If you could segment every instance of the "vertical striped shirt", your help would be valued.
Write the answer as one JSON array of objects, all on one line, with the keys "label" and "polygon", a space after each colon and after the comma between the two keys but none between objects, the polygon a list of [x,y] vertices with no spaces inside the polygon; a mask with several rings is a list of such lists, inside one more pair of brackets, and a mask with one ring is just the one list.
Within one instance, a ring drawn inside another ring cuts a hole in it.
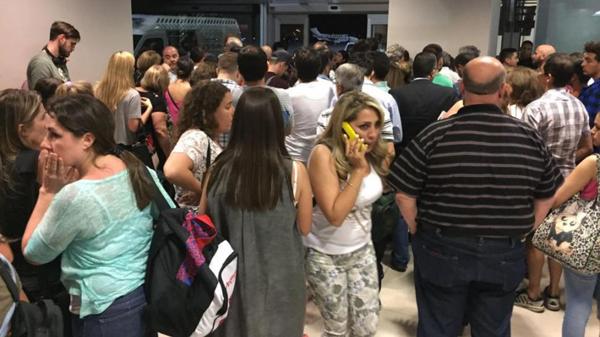
[{"label": "vertical striped shirt", "polygon": [[497,235],[520,236],[530,230],[534,222],[534,200],[550,198],[564,179],[539,134],[525,123],[505,114],[495,105],[473,105],[464,107],[453,117],[430,124],[412,141],[394,162],[388,180],[389,185],[396,190],[417,198],[417,223],[440,227],[466,236]]},{"label": "vertical striped shirt", "polygon": [[543,96],[527,105],[523,113],[523,119],[538,131],[555,160],[564,177],[566,177],[575,167],[575,162],[576,152],[581,138],[589,136],[590,130],[588,120],[588,114],[583,103],[569,93],[564,88],[548,90]]}]

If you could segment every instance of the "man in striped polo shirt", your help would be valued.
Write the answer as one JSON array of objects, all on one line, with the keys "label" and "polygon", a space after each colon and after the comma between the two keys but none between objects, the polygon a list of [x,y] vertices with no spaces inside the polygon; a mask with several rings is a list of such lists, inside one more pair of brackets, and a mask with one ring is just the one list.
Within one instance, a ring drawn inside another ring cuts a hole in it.
[{"label": "man in striped polo shirt", "polygon": [[525,250],[521,238],[541,222],[551,207],[553,194],[564,179],[538,133],[526,124],[503,113],[499,108],[504,90],[505,70],[500,62],[490,57],[479,57],[466,64],[461,88],[465,105],[454,117],[432,123],[415,137],[393,164],[388,182],[398,193],[396,198],[404,218],[414,234],[413,251],[415,262],[415,284],[419,318],[417,337],[459,336],[464,320],[470,322],[473,336],[509,336],[515,290],[525,274]]}]

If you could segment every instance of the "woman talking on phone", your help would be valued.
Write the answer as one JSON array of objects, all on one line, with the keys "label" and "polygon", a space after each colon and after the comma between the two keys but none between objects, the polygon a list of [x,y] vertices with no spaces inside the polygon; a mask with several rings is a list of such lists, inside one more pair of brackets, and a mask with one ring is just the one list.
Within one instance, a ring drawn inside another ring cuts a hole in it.
[{"label": "woman talking on phone", "polygon": [[[381,196],[383,190],[382,177],[388,172],[384,163],[388,152],[380,134],[383,121],[383,112],[379,104],[368,95],[358,92],[349,92],[341,97],[333,110],[329,124],[315,146],[309,159],[308,171],[316,203],[313,212],[313,223],[311,232],[303,241],[308,248],[306,264],[307,278],[316,303],[324,320],[324,336],[375,336],[380,305],[378,299],[378,280],[375,255],[371,240],[371,204]],[[347,131],[342,129],[345,122]]]}]

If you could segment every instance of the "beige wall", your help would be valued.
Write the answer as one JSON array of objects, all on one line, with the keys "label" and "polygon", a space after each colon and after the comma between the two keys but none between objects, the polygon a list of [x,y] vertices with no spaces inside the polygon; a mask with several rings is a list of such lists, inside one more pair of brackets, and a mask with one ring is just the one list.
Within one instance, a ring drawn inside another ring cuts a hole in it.
[{"label": "beige wall", "polygon": [[93,82],[99,79],[107,63],[109,56],[116,50],[132,50],[131,1],[125,0],[18,0],[4,6],[0,12],[0,30],[3,34],[3,45],[0,49],[0,89],[11,87],[19,87],[26,78],[26,69],[29,59],[43,47],[48,41],[50,24],[56,20],[62,20],[70,23],[76,27],[82,36],[82,40],[71,55],[68,65],[72,80],[86,80]]},{"label": "beige wall", "polygon": [[485,54],[495,54],[500,6],[501,0],[389,0],[388,25],[388,45],[398,43],[404,47],[411,53],[411,57],[422,50],[427,43],[437,43],[452,55],[456,55],[460,47],[469,44],[475,45]]}]

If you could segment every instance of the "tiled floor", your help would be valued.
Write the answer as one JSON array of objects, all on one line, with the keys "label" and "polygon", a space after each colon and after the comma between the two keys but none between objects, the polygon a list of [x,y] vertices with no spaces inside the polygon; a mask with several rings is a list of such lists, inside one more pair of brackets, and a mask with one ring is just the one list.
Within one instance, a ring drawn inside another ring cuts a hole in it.
[{"label": "tiled floor", "polygon": [[[376,337],[393,337],[416,336],[417,310],[415,300],[412,266],[404,273],[396,272],[386,267],[382,290],[380,296],[383,305]],[[522,308],[515,307],[512,319],[512,337],[561,337],[561,328],[564,311],[552,312],[547,310],[543,313],[534,313]],[[322,330],[322,322],[317,308],[312,303],[308,306],[305,332],[311,337],[319,337]],[[587,327],[585,337],[599,337],[599,324],[594,310]],[[546,278],[541,284],[547,284]],[[467,331],[464,336],[471,336]]]}]

